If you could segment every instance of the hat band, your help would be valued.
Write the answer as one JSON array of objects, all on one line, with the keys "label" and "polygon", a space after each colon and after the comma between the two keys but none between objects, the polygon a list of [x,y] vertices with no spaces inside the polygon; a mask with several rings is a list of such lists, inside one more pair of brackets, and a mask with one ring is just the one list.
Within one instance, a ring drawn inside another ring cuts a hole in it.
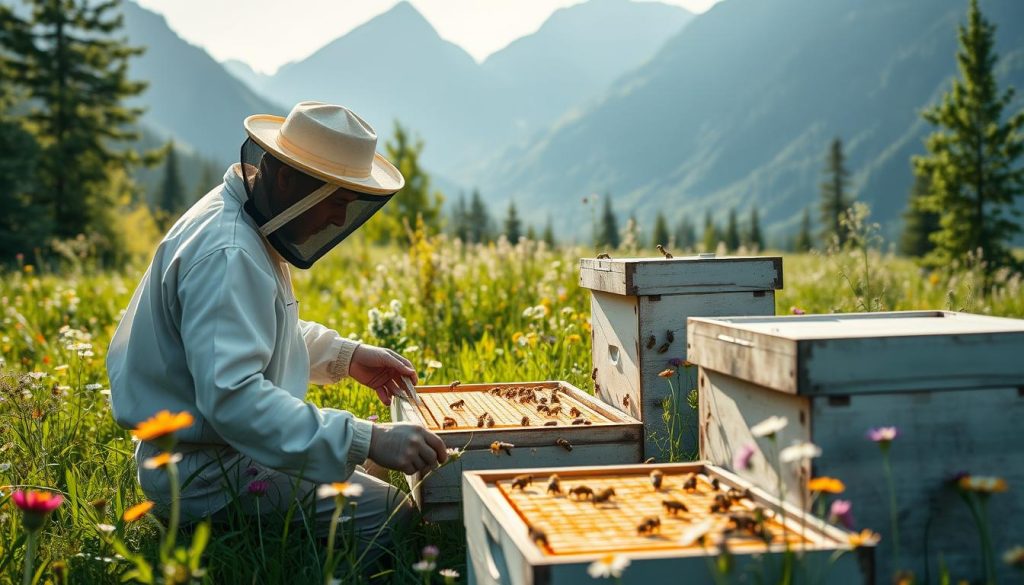
[{"label": "hat band", "polygon": [[352,166],[341,164],[335,162],[321,157],[299,146],[292,142],[282,133],[278,132],[276,137],[278,145],[285,150],[298,155],[336,175],[348,177],[362,178],[366,178],[371,175],[372,167],[372,156],[370,166]]}]

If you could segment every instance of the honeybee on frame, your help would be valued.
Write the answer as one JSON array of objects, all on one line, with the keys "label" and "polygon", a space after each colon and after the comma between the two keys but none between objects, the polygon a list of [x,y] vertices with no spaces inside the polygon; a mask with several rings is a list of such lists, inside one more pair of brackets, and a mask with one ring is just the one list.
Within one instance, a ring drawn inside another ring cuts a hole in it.
[{"label": "honeybee on frame", "polygon": [[614,488],[608,487],[594,494],[591,499],[592,503],[596,505],[609,502],[612,497],[615,496],[615,492]]},{"label": "honeybee on frame", "polygon": [[583,414],[582,413],[577,407],[573,406],[569,411],[569,415],[574,418],[579,417]]},{"label": "honeybee on frame", "polygon": [[660,490],[662,485],[664,474],[659,470],[655,470],[650,473],[650,480],[652,485],[655,490]]},{"label": "honeybee on frame", "polygon": [[449,390],[451,391],[461,384],[461,381],[457,380],[453,380],[449,385]]},{"label": "honeybee on frame", "polygon": [[456,401],[449,404],[449,407],[453,410],[459,410],[465,407],[465,400],[461,400],[461,399]]},{"label": "honeybee on frame", "polygon": [[524,490],[528,486],[532,485],[533,481],[533,476],[529,474],[524,474],[515,477],[511,485],[511,489],[517,489]]},{"label": "honeybee on frame", "polygon": [[672,516],[676,515],[681,512],[687,512],[689,511],[685,504],[675,500],[667,499],[662,501],[662,507],[664,507],[667,513]]},{"label": "honeybee on frame", "polygon": [[561,494],[560,481],[560,477],[556,474],[552,474],[548,479],[546,488],[546,492],[548,495],[555,494]]},{"label": "honeybee on frame", "polygon": [[457,422],[453,417],[445,416],[443,420],[443,424],[442,428],[445,429],[451,428],[457,426]]},{"label": "honeybee on frame", "polygon": [[655,516],[652,516],[646,517],[637,525],[637,535],[648,535],[653,534],[656,532],[660,532],[661,522],[659,517]]},{"label": "honeybee on frame", "polygon": [[579,485],[574,487],[569,490],[569,495],[577,499],[588,499],[593,497],[594,493],[592,489],[587,486],[583,485]]},{"label": "honeybee on frame", "polygon": [[523,416],[521,420],[521,426],[530,426],[531,422],[528,416]]}]

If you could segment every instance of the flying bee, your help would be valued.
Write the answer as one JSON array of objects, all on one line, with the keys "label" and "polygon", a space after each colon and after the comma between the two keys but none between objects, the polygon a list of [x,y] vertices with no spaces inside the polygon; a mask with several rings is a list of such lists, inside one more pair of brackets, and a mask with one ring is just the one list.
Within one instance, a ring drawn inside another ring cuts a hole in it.
[{"label": "flying bee", "polygon": [[558,425],[558,421],[556,420],[553,420],[545,422],[543,426],[556,426]]},{"label": "flying bee", "polygon": [[583,485],[578,486],[574,487],[569,490],[569,495],[577,499],[587,499],[593,497],[594,493],[592,489],[587,486]]},{"label": "flying bee", "polygon": [[615,496],[615,492],[614,488],[608,487],[594,494],[591,499],[592,503],[596,505],[601,503],[605,503],[609,502],[612,497]]},{"label": "flying bee", "polygon": [[521,426],[530,426],[531,422],[529,417],[527,416],[523,416],[521,420]]},{"label": "flying bee", "polygon": [[496,425],[494,418],[488,415],[485,425],[486,428],[492,428]]},{"label": "flying bee", "polygon": [[578,418],[573,419],[571,423],[573,425],[584,425],[589,424],[590,421],[587,420],[581,417],[576,417]]},{"label": "flying bee", "polygon": [[596,259],[611,259],[610,255],[607,253],[601,253],[596,256]]},{"label": "flying bee", "polygon": [[[567,452],[571,452],[573,449],[573,447],[569,441],[563,438],[560,438],[555,441],[556,445],[564,448]],[[547,422],[546,425],[547,427]],[[553,426],[555,425],[550,425]]]},{"label": "flying bee", "polygon": [[622,403],[625,408],[629,408],[630,404],[630,398],[628,394],[624,396],[622,402]]},{"label": "flying bee", "polygon": [[445,429],[451,428],[457,426],[457,422],[453,417],[445,416],[443,420],[443,424],[442,428]]},{"label": "flying bee", "polygon": [[697,488],[697,476],[694,474],[690,474],[683,484],[683,489],[686,491],[695,491]]},{"label": "flying bee", "polygon": [[656,343],[656,339],[655,335],[651,334],[648,338],[646,343],[645,346],[647,349],[653,349]]},{"label": "flying bee", "polygon": [[668,351],[669,348],[671,344],[670,342],[666,342],[657,348],[657,353],[662,354]]},{"label": "flying bee", "polygon": [[656,516],[652,516],[646,517],[637,525],[637,535],[648,535],[656,532],[660,532],[661,520]]},{"label": "flying bee", "polygon": [[511,489],[517,489],[524,490],[528,486],[532,485],[533,481],[533,476],[529,474],[522,474],[524,475],[519,475],[513,478],[513,481],[511,485]]},{"label": "flying bee", "polygon": [[681,512],[687,512],[689,511],[685,504],[675,500],[667,499],[662,501],[662,505],[665,509],[668,514],[674,516]]},{"label": "flying bee", "polygon": [[535,543],[536,545],[541,546],[549,547],[548,538],[545,532],[530,526],[528,535],[531,541]]},{"label": "flying bee", "polygon": [[661,252],[666,259],[670,259],[674,256],[664,248],[662,244],[657,244],[656,248],[657,248],[659,252]]},{"label": "flying bee", "polygon": [[465,400],[458,400],[454,402],[449,404],[449,407],[453,410],[459,410],[465,407]]},{"label": "flying bee", "polygon": [[656,469],[650,473],[650,480],[652,485],[655,490],[660,490],[662,485],[664,475],[661,471]]},{"label": "flying bee", "polygon": [[548,410],[549,417],[550,416],[558,416],[561,412],[561,405],[556,405],[552,407]]},{"label": "flying bee", "polygon": [[579,417],[583,414],[582,413],[577,407],[573,406],[569,411],[569,415],[572,417]]},{"label": "flying bee", "polygon": [[552,474],[548,479],[546,489],[546,494],[561,494],[560,481],[560,477],[556,474]]},{"label": "flying bee", "polygon": [[511,457],[511,451],[513,447],[514,449],[514,444],[505,442],[497,441],[493,441],[490,446],[490,450],[493,454],[497,456],[503,451]]},{"label": "flying bee", "polygon": [[453,380],[449,385],[449,390],[452,391],[458,386],[462,383],[458,380]]}]

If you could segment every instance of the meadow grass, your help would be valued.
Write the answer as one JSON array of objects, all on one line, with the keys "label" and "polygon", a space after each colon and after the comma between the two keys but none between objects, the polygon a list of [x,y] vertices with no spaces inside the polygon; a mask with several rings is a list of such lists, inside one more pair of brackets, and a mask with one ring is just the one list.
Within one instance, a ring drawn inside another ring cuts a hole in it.
[{"label": "meadow grass", "polygon": [[[4,370],[0,408],[0,486],[53,488],[67,498],[44,528],[36,563],[40,579],[55,579],[51,562],[65,560],[75,583],[117,583],[130,567],[100,538],[96,523],[113,524],[129,548],[155,559],[161,528],[151,519],[126,524],[118,521],[126,508],[144,499],[136,484],[131,436],[110,417],[104,359],[109,339],[145,267],[142,263],[120,272],[105,272],[79,262],[52,271],[25,264],[0,274],[0,366]],[[374,248],[354,238],[308,271],[293,271],[302,318],[319,321],[347,336],[400,350],[416,364],[422,383],[563,380],[590,391],[589,292],[578,287],[578,257],[594,253],[580,248],[549,249],[534,241],[467,246],[456,241],[418,236],[410,247]],[[975,272],[965,268],[941,274],[921,272],[912,262],[870,250],[853,250],[842,253],[785,255],[785,288],[777,293],[777,313],[923,309],[951,309],[1006,316],[1024,316],[1019,275],[997,274],[996,285],[982,295]],[[204,557],[208,583],[323,583],[324,546],[296,530],[283,537],[279,526],[258,525],[251,519],[240,518],[226,526],[217,526]],[[437,568],[453,568],[465,575],[465,547],[461,526],[423,524],[400,536],[394,551],[392,582],[423,581],[411,568],[426,543],[441,549]],[[8,501],[12,487],[3,487],[0,499],[0,584],[19,582],[25,546],[17,509]],[[308,398],[319,405],[347,409],[362,417],[376,414],[385,422],[390,415],[373,392],[348,380],[338,384],[311,388]],[[342,567],[356,572],[353,578],[364,576],[361,567]]]}]

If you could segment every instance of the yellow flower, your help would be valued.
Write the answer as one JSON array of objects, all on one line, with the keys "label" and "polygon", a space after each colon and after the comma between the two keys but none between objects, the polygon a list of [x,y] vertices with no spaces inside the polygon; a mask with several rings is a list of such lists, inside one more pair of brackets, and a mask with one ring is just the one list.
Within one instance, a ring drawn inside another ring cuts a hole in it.
[{"label": "yellow flower", "polygon": [[1008,485],[1005,479],[997,477],[971,476],[970,475],[962,477],[957,484],[962,490],[966,491],[989,494],[1006,492],[1008,489]]},{"label": "yellow flower", "polygon": [[139,423],[136,429],[132,431],[132,435],[136,438],[142,441],[153,441],[174,433],[179,430],[186,428],[192,425],[194,421],[193,415],[186,411],[175,414],[171,414],[167,409],[159,412],[151,418]]},{"label": "yellow flower", "polygon": [[854,549],[862,546],[872,546],[876,544],[880,541],[880,536],[868,529],[864,529],[859,533],[851,533],[849,537],[849,543]]},{"label": "yellow flower", "polygon": [[26,264],[23,268],[23,269],[26,274],[29,274],[33,273],[34,269],[33,265],[29,264]]},{"label": "yellow flower", "polygon": [[124,512],[123,519],[127,522],[132,522],[137,520],[148,513],[153,508],[154,504],[153,502],[148,500],[131,507]]},{"label": "yellow flower", "polygon": [[181,461],[182,457],[181,453],[175,453],[163,452],[154,457],[146,459],[143,463],[143,467],[147,469],[158,469],[163,467],[172,462],[176,464]]},{"label": "yellow flower", "polygon": [[528,344],[532,346],[537,344],[539,338],[538,333],[530,331],[526,336],[526,340]]},{"label": "yellow flower", "polygon": [[566,341],[571,344],[579,343],[582,341],[582,337],[580,335],[576,334],[571,334],[566,337]]},{"label": "yellow flower", "polygon": [[512,336],[512,342],[514,343],[518,343],[519,339],[523,337],[523,333],[519,331],[516,331]]},{"label": "yellow flower", "polygon": [[844,492],[845,486],[841,480],[829,477],[819,477],[808,480],[808,490],[816,492],[823,492],[835,494],[839,494]]},{"label": "yellow flower", "polygon": [[334,482],[336,483],[324,484],[318,487],[317,492],[317,496],[322,499],[337,497],[339,495],[349,498],[358,497],[363,493],[363,485],[346,482]]}]

